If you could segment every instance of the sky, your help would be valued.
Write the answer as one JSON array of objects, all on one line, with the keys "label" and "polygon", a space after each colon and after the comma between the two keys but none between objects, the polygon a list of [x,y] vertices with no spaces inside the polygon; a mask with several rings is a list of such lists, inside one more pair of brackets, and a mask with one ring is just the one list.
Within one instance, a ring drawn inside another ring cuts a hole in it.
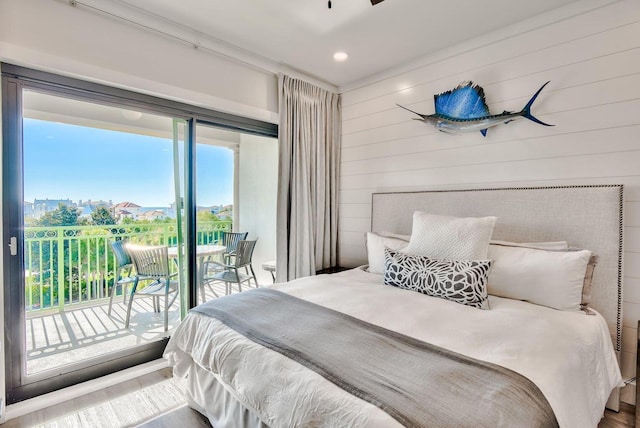
[{"label": "sky", "polygon": [[[168,139],[25,118],[24,123],[24,200],[30,202],[36,199],[70,199],[76,203],[80,200],[111,200],[114,204],[125,201],[132,202],[144,207],[168,207],[174,200],[173,158],[172,141]],[[196,204],[200,206],[224,205],[233,203],[233,152],[227,148],[198,144],[196,154]]]}]

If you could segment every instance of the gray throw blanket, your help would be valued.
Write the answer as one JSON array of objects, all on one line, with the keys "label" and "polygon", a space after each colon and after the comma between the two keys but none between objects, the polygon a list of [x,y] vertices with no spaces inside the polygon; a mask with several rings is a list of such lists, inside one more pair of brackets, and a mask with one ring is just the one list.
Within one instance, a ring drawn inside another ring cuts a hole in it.
[{"label": "gray throw blanket", "polygon": [[196,307],[191,311],[218,319],[226,325],[251,340],[288,357],[313,370],[348,392],[380,408],[402,424],[411,427],[558,427],[556,418],[548,402],[535,384],[523,376],[503,367],[471,358],[368,323],[344,314],[271,289],[255,289],[249,291],[217,299]]}]

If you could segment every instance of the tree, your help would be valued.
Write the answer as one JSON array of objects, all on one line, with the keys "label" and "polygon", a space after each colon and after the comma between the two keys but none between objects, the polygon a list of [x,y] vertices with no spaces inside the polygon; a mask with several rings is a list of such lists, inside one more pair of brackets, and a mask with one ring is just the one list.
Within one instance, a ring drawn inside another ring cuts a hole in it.
[{"label": "tree", "polygon": [[208,211],[200,211],[196,213],[197,221],[206,222],[219,221],[219,218],[214,214]]},{"label": "tree", "polygon": [[57,209],[47,213],[35,222],[37,226],[74,226],[78,224],[79,210],[74,207],[70,207],[67,205],[59,203]]},{"label": "tree", "polygon": [[[57,269],[64,269],[69,262],[70,257],[75,261],[78,259],[77,254],[70,254],[68,239],[78,235],[78,231],[66,231],[61,246],[59,240],[53,240],[49,243],[36,241],[29,247],[31,251],[28,259],[25,263],[30,271],[36,274],[42,282],[49,285],[49,293],[44,299],[55,303],[65,296],[59,296],[57,290],[58,280]],[[78,223],[79,211],[76,207],[71,207],[65,204],[59,203],[57,209],[46,213],[34,222],[35,226],[48,227],[53,227],[76,226]],[[73,269],[70,274],[67,273],[66,277],[70,282],[70,277],[76,275],[77,269]],[[65,266],[59,266],[59,255],[63,258]],[[62,233],[61,229],[55,233]],[[70,272],[67,268],[65,272]],[[73,252],[77,253],[77,249]]]},{"label": "tree", "polygon": [[113,225],[117,223],[115,219],[108,208],[104,207],[97,207],[91,214],[92,223],[95,225]]}]

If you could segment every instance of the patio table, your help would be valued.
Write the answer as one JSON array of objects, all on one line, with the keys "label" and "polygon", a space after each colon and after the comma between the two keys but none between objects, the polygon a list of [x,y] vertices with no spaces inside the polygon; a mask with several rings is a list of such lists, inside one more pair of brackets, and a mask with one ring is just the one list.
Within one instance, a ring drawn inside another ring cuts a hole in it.
[{"label": "patio table", "polygon": [[[206,245],[198,245],[196,248],[197,266],[198,264],[197,280],[203,302],[205,301],[203,278],[205,273],[203,267],[205,259],[209,259],[213,256],[224,253],[226,247],[222,245],[210,244]],[[169,258],[177,259],[178,252],[178,247],[168,247],[168,254]]]}]

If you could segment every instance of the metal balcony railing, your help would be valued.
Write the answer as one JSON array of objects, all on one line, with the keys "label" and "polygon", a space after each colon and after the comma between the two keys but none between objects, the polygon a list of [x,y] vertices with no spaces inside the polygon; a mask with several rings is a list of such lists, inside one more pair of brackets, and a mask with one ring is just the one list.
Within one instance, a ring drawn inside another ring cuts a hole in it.
[{"label": "metal balcony railing", "polygon": [[[177,232],[175,223],[150,223],[146,224],[133,224],[90,226],[25,227],[25,303],[27,312],[42,311],[55,309],[63,310],[66,305],[77,305],[106,298],[116,276],[116,262],[110,243],[115,240],[125,239],[133,243],[152,245],[177,245]],[[197,224],[197,245],[219,242],[222,231],[232,231],[232,221],[199,222]]]}]

